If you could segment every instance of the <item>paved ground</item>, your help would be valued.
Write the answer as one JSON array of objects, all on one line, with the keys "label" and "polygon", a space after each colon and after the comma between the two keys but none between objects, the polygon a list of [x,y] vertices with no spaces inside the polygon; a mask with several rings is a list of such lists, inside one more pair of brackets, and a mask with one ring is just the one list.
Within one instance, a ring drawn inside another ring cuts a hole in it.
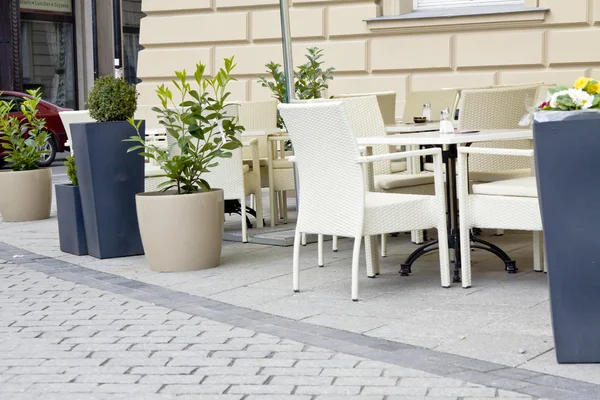
[{"label": "paved ground", "polygon": [[0,394],[10,399],[43,398],[79,399],[84,398],[137,398],[144,399],[173,397],[197,399],[351,399],[356,396],[362,399],[411,399],[532,398],[515,392],[482,386],[417,370],[354,356],[211,320],[56,278],[31,269],[27,264],[17,265],[0,261],[0,332]]},{"label": "paved ground", "polygon": [[[45,221],[17,224],[0,223],[0,258],[15,264],[17,273],[26,274],[36,271],[64,281],[77,283],[82,290],[106,292],[104,296],[94,295],[96,299],[113,297],[138,307],[148,307],[148,303],[171,310],[242,329],[288,342],[293,341],[329,351],[332,359],[351,356],[387,364],[376,368],[409,370],[449,379],[483,385],[488,388],[520,392],[525,395],[553,398],[600,399],[600,365],[559,365],[555,362],[549,314],[546,276],[531,271],[530,234],[509,234],[501,238],[489,237],[515,257],[521,269],[520,274],[509,276],[503,272],[501,263],[483,254],[475,253],[474,288],[465,291],[456,285],[446,290],[440,289],[435,254],[417,264],[411,277],[403,279],[397,272],[399,263],[414,247],[405,235],[390,241],[389,257],[383,260],[381,276],[377,279],[360,278],[360,303],[350,303],[349,260],[352,242],[342,239],[339,253],[326,252],[326,268],[316,268],[316,246],[310,245],[302,250],[301,294],[291,293],[291,248],[286,248],[225,242],[221,267],[211,270],[177,274],[159,274],[149,271],[143,257],[104,260],[66,255],[59,250],[55,217]],[[0,332],[9,331],[2,323],[7,307],[0,300]],[[312,368],[312,361],[298,359],[299,367]],[[54,181],[67,181],[58,168]],[[152,330],[165,331],[151,328],[139,336],[143,342]],[[0,363],[0,384],[7,373]],[[269,353],[259,358],[278,358]],[[467,395],[447,393],[452,398]],[[25,332],[34,326],[17,329]],[[235,351],[255,351],[244,348]],[[120,330],[132,329],[121,325]],[[29,341],[25,347],[34,347]]]}]

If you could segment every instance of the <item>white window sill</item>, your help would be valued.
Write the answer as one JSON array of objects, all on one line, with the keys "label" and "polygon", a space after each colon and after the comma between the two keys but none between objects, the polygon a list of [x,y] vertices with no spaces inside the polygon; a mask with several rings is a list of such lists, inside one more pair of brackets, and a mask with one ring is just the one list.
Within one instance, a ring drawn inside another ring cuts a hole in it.
[{"label": "white window sill", "polygon": [[416,10],[406,14],[365,19],[370,30],[374,32],[404,31],[435,32],[457,30],[466,30],[486,28],[500,28],[524,26],[531,26],[531,24],[543,22],[548,8],[527,8],[517,5],[503,5],[498,6],[479,6],[433,9],[425,10]]}]

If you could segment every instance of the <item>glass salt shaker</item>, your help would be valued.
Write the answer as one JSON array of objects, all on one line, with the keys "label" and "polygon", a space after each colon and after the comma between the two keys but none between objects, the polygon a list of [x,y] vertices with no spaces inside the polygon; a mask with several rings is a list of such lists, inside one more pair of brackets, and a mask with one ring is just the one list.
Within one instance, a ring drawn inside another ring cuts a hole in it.
[{"label": "glass salt shaker", "polygon": [[451,121],[450,122],[449,109],[445,109],[441,111],[440,118],[440,133],[445,134],[454,132],[454,127]]},{"label": "glass salt shaker", "polygon": [[431,122],[431,105],[429,104],[424,104],[423,107],[423,111],[422,116],[427,119],[426,120],[427,122]]}]

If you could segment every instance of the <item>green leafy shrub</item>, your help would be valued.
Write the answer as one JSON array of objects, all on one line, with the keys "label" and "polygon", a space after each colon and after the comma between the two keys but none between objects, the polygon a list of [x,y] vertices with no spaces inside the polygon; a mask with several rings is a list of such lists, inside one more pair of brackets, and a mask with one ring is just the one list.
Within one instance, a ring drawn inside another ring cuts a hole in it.
[{"label": "green leafy shrub", "polygon": [[4,161],[10,162],[12,171],[26,171],[39,169],[38,163],[42,156],[50,152],[44,149],[50,137],[49,133],[45,129],[45,120],[42,118],[38,118],[38,113],[37,106],[42,98],[39,89],[27,91],[31,98],[25,98],[20,108],[24,118],[20,120],[9,115],[14,106],[14,102],[0,101],[0,133],[4,135],[4,140],[1,144],[6,151],[7,155]]},{"label": "green leafy shrub", "polygon": [[[140,155],[156,161],[168,180],[159,186],[162,191],[174,190],[179,194],[190,194],[199,192],[210,191],[210,184],[201,176],[218,165],[217,158],[231,158],[231,151],[243,145],[236,136],[245,129],[237,124],[237,117],[227,116],[225,112],[226,100],[230,93],[225,91],[228,83],[236,80],[230,75],[235,66],[233,57],[224,59],[224,65],[212,79],[204,76],[206,65],[197,63],[194,79],[198,89],[193,89],[187,78],[187,71],[175,72],[177,79],[172,82],[179,92],[178,98],[174,100],[172,91],[163,85],[159,86],[157,92],[161,105],[152,109],[158,114],[159,122],[176,141],[169,149],[163,150],[152,144],[146,143],[139,133],[140,121],[136,123],[131,117],[129,121],[136,129],[137,135],[125,140],[136,143],[128,152],[143,150]],[[180,153],[173,155],[176,146]]]},{"label": "green leafy shrub", "polygon": [[[297,67],[297,71],[294,71],[294,85],[296,98],[301,100],[322,98],[324,90],[328,88],[328,81],[333,79],[334,67],[323,69],[324,61],[321,60],[323,56],[323,50],[316,47],[307,48],[306,58],[309,60],[304,64]],[[287,93],[285,72],[281,70],[281,64],[270,62],[265,66],[272,80],[268,80],[263,76],[259,77],[262,86],[270,89],[274,97],[283,103],[287,101]],[[279,116],[278,126],[283,128],[283,122]]]},{"label": "green leafy shrub", "polygon": [[110,76],[105,76],[96,80],[85,104],[88,109],[92,118],[99,122],[121,121],[125,121],[133,117],[137,107],[138,94],[135,85],[129,84],[123,80]]},{"label": "green leafy shrub", "polygon": [[78,180],[76,171],[76,167],[75,160],[73,156],[67,156],[65,160],[66,171],[67,175],[73,186],[78,186]]}]

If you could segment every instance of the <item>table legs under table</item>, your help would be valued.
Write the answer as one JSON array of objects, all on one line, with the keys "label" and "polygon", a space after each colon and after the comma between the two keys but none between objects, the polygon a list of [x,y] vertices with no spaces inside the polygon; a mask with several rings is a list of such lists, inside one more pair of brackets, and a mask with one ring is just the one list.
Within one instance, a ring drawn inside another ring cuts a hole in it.
[{"label": "table legs under table", "polygon": [[[446,167],[446,198],[447,220],[447,231],[449,248],[454,250],[454,265],[453,282],[457,283],[461,281],[461,265],[459,223],[459,215],[456,168],[457,150],[457,145],[451,145],[443,149],[442,153],[444,162]],[[516,273],[518,269],[515,261],[510,258],[501,248],[486,241],[471,235],[470,240],[472,243],[470,248],[487,251],[495,255],[505,263],[505,270],[509,273]],[[419,247],[402,263],[400,272],[402,276],[408,276],[412,271],[412,264],[422,256],[431,252],[438,250],[438,241],[434,240]]]}]

